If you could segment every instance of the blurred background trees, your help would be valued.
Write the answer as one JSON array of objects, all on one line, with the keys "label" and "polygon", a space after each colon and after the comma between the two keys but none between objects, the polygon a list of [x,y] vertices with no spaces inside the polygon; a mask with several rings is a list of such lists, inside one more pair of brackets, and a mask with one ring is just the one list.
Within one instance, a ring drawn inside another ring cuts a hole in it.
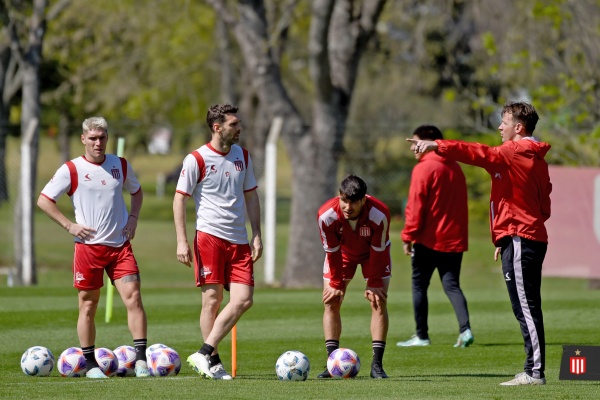
[{"label": "blurred background trees", "polygon": [[[446,137],[498,144],[499,109],[506,100],[525,99],[534,103],[541,117],[535,134],[553,145],[548,161],[559,165],[599,166],[600,135],[600,0],[336,0],[242,0],[238,1],[156,0],[141,2],[135,0],[69,1],[47,0],[46,13],[61,2],[69,5],[48,19],[40,68],[41,134],[55,136],[64,160],[70,158],[69,137],[80,134],[80,122],[94,113],[110,120],[111,133],[127,137],[129,149],[145,153],[151,132],[166,126],[173,134],[173,150],[188,153],[193,138],[210,138],[204,122],[207,106],[224,101],[240,104],[245,130],[242,144],[250,149],[259,176],[263,174],[264,145],[272,117],[282,113],[286,118],[283,140],[294,167],[291,220],[299,227],[289,244],[288,271],[302,270],[298,258],[312,270],[320,270],[322,258],[314,224],[315,204],[336,193],[338,179],[349,171],[364,176],[372,193],[389,203],[394,215],[401,215],[414,160],[404,141],[416,126],[427,122],[440,126]],[[0,42],[0,171],[0,203],[17,194],[8,192],[3,156],[6,135],[20,135],[24,109],[21,102],[20,69],[10,44],[11,21],[21,21],[21,36],[26,34],[35,1],[1,0],[4,30]],[[484,171],[465,166],[470,188],[472,216],[487,217],[488,178]],[[303,271],[314,280],[321,276]],[[290,272],[290,283],[298,277]],[[167,172],[176,165],[164,165]]]}]

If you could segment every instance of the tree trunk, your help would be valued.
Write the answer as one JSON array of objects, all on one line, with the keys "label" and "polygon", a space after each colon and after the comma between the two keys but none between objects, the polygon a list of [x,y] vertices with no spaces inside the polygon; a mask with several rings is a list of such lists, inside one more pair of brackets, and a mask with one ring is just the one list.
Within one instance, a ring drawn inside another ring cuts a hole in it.
[{"label": "tree trunk", "polygon": [[[40,93],[39,70],[42,54],[43,39],[46,29],[45,12],[48,0],[35,0],[29,28],[28,49],[22,56],[22,63],[21,68],[23,72],[21,127],[22,138],[24,138],[30,122],[36,119],[40,121]],[[15,243],[17,274],[16,284],[24,285],[23,278],[23,261],[22,254],[27,251],[31,252],[32,272],[32,284],[37,284],[35,249],[33,237],[31,241],[33,249],[23,249],[23,235],[21,223],[16,223],[15,228]],[[26,207],[33,208],[33,193],[35,193],[37,173],[37,166],[39,147],[39,125],[36,125],[31,144],[31,191],[32,195],[27,201]],[[23,215],[22,205],[24,201],[18,201],[15,206],[15,217]],[[30,233],[35,231],[32,217]]]},{"label": "tree trunk", "polygon": [[[310,127],[305,124],[285,88],[278,63],[279,55],[275,54],[269,38],[264,3],[260,0],[240,0],[238,20],[221,1],[207,0],[234,32],[261,105],[269,113],[265,115],[270,120],[279,115],[284,119],[282,137],[292,163],[292,204],[287,259],[282,283],[284,287],[321,287],[324,252],[321,245],[316,219],[317,211],[324,201],[336,194],[338,165],[342,147],[344,131],[360,58],[371,35],[386,0],[366,0],[362,2],[360,13],[353,10],[354,1],[348,0],[314,0],[312,8],[311,31],[309,36],[310,70],[315,91]],[[333,51],[329,53],[329,43],[336,43]]]}]

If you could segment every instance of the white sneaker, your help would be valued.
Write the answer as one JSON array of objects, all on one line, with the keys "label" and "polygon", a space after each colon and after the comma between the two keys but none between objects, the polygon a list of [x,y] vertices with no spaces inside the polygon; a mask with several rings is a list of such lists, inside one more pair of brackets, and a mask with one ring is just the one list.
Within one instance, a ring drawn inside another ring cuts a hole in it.
[{"label": "white sneaker", "polygon": [[417,335],[413,335],[408,341],[401,342],[397,342],[396,346],[403,347],[425,346],[430,346],[430,340],[429,338],[425,339],[420,339]]},{"label": "white sneaker", "polygon": [[232,376],[226,372],[222,363],[218,363],[210,368],[210,371],[213,375],[213,379],[232,380]]},{"label": "white sneaker", "polygon": [[517,374],[514,379],[499,384],[505,386],[531,385],[546,385],[546,378],[534,378],[528,375],[524,372],[520,372],[522,373]]},{"label": "white sneaker", "polygon": [[142,360],[137,360],[135,364],[135,376],[138,377],[148,377],[151,375],[150,374],[147,367],[147,362]]},{"label": "white sneaker", "polygon": [[86,372],[86,376],[87,378],[98,379],[104,379],[109,377],[105,375],[99,367],[94,367]]},{"label": "white sneaker", "polygon": [[197,352],[188,357],[187,360],[188,364],[199,374],[204,377],[209,378],[214,378],[213,374],[210,370],[209,363],[209,355],[203,355]]},{"label": "white sneaker", "polygon": [[459,334],[457,342],[454,346],[455,347],[462,347],[462,348],[470,346],[474,341],[474,338],[470,329],[466,329],[463,333]]}]

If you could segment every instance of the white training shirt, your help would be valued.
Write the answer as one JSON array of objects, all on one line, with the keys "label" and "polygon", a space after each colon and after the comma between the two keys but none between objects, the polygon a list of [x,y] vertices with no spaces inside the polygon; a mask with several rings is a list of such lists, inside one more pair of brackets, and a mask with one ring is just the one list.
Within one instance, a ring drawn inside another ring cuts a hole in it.
[{"label": "white training shirt", "polygon": [[237,145],[233,145],[227,154],[217,151],[208,143],[185,157],[176,189],[177,192],[187,196],[193,195],[195,201],[197,218],[196,230],[204,232],[223,239],[235,244],[247,244],[248,240],[245,222],[246,211],[244,193],[257,189],[257,185],[248,151]]},{"label": "white training shirt", "polygon": [[88,161],[82,156],[63,164],[42,191],[42,195],[54,202],[65,193],[69,195],[74,208],[76,223],[88,226],[96,230],[93,238],[85,241],[75,238],[76,242],[88,244],[100,244],[115,247],[121,247],[126,240],[122,233],[128,218],[128,212],[122,192],[124,187],[130,194],[136,194],[141,188],[131,166],[126,160],[111,154],[107,154],[103,164],[98,164]]}]

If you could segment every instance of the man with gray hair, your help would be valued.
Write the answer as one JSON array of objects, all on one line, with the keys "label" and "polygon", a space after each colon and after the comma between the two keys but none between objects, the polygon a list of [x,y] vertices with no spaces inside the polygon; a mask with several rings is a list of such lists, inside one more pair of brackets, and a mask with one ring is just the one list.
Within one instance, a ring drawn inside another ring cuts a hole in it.
[{"label": "man with gray hair", "polygon": [[[64,163],[40,194],[37,204],[46,214],[74,237],[75,247],[73,269],[73,285],[79,292],[79,313],[77,328],[80,344],[86,360],[88,378],[107,378],[95,360],[95,344],[96,332],[94,320],[98,304],[105,271],[120,295],[127,310],[129,329],[132,335],[136,353],[135,373],[137,377],[149,377],[146,360],[147,332],[147,320],[140,293],[140,274],[130,243],[134,237],[143,200],[142,189],[129,163],[124,159],[111,154],[105,154],[108,137],[108,124],[103,117],[91,117],[83,122],[81,139],[86,154]],[[55,203],[66,192],[71,199],[75,214],[75,222],[63,214]],[[131,209],[129,214],[122,193],[124,187],[131,195]]]}]

